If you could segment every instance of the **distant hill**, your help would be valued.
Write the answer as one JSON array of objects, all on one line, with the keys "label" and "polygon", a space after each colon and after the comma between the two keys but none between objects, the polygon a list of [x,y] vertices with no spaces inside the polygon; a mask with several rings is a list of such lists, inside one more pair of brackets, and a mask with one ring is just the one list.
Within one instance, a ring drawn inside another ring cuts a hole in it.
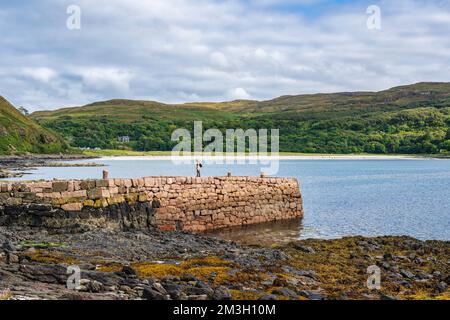
[{"label": "distant hill", "polygon": [[[179,104],[174,105],[148,101],[114,100],[99,102],[80,107],[68,108],[52,111],[36,112],[31,116],[41,124],[61,134],[73,145],[78,147],[129,148],[136,150],[171,150],[174,144],[170,139],[172,131],[177,128],[191,128],[194,120],[202,120],[205,129],[214,127],[223,130],[230,128],[255,128],[280,129],[281,150],[287,152],[336,153],[446,153],[450,151],[450,83],[420,83],[412,85],[398,87],[379,92],[353,92],[285,96],[266,101],[239,100],[230,102],[214,103],[206,102]],[[123,144],[117,141],[117,136],[130,136],[132,142]]]},{"label": "distant hill", "polygon": [[12,106],[7,100],[0,96],[0,154],[25,153],[25,152],[36,153],[59,153],[67,150],[67,145],[63,140],[53,133],[48,130],[43,128],[32,119],[24,115]]}]

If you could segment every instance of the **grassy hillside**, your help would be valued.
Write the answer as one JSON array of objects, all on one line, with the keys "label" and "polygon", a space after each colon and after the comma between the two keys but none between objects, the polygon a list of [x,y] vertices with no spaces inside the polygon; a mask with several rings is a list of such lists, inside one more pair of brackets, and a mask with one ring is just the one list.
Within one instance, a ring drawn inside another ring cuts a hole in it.
[{"label": "grassy hillside", "polygon": [[[33,113],[33,117],[44,126],[60,133],[74,146],[83,147],[98,147],[104,149],[114,149],[127,148],[139,151],[156,150],[171,150],[174,144],[170,139],[173,130],[180,127],[191,129],[195,120],[203,121],[204,129],[213,128],[224,130],[230,128],[255,128],[280,129],[281,152],[329,153],[405,153],[409,154],[428,153],[450,153],[450,83],[420,83],[414,85],[399,87],[379,92],[344,93],[285,96],[267,101],[251,101],[243,100],[219,103],[195,103],[172,105],[146,101],[114,100],[96,103],[81,107]],[[117,136],[130,135],[132,142],[124,144],[118,143]]]},{"label": "grassy hillside", "polygon": [[62,152],[67,150],[67,144],[60,138],[48,130],[43,128],[33,120],[25,116],[13,107],[7,100],[0,96],[0,154],[23,153],[27,152],[36,153],[55,153]]}]

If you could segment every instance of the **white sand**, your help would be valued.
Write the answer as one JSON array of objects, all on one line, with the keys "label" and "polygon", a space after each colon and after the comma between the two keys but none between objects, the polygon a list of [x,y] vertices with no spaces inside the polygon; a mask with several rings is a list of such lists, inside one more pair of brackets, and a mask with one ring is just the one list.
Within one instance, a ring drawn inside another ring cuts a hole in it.
[{"label": "white sand", "polygon": [[310,155],[288,156],[278,155],[280,156],[263,156],[249,155],[247,156],[172,156],[115,156],[101,157],[100,160],[155,160],[153,161],[162,160],[189,161],[200,160],[217,160],[221,159],[236,160],[266,160],[270,161],[277,160],[418,160],[433,159],[429,157],[398,155]]}]

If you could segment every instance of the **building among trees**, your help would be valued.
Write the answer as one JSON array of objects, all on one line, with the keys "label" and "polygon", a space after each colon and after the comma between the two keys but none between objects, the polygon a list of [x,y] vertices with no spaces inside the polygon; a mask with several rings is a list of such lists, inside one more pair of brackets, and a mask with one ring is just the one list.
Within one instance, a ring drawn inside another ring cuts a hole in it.
[{"label": "building among trees", "polygon": [[124,143],[129,143],[130,141],[130,137],[128,136],[119,136],[118,139],[119,142]]}]

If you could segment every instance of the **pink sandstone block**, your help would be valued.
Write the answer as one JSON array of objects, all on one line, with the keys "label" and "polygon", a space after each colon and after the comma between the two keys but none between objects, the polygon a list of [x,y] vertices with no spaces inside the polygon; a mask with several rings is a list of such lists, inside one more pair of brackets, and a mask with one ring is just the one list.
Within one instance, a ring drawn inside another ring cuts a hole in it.
[{"label": "pink sandstone block", "polygon": [[68,181],[68,190],[66,191],[71,192],[75,191],[74,182],[75,181]]},{"label": "pink sandstone block", "polygon": [[119,188],[115,186],[111,187],[109,187],[110,196],[111,195],[115,195],[119,193]]},{"label": "pink sandstone block", "polygon": [[125,187],[130,188],[133,186],[132,180],[130,179],[123,179],[123,183]]},{"label": "pink sandstone block", "polygon": [[144,186],[147,187],[151,187],[155,185],[155,180],[153,178],[147,177],[145,178],[144,179]]},{"label": "pink sandstone block", "polygon": [[61,198],[62,196],[60,192],[52,192],[48,193],[45,193],[45,195],[46,197],[54,199]]},{"label": "pink sandstone block", "polygon": [[187,179],[186,177],[177,177],[176,180],[177,183],[180,184],[185,184]]},{"label": "pink sandstone block", "polygon": [[52,182],[37,182],[39,183],[35,183],[31,184],[35,187],[40,188],[52,188]]},{"label": "pink sandstone block", "polygon": [[87,194],[87,196],[91,199],[99,199],[106,198],[110,197],[110,191],[105,188],[94,188],[96,189],[89,190]]},{"label": "pink sandstone block", "polygon": [[78,191],[81,190],[81,181],[73,181],[73,183],[74,191]]},{"label": "pink sandstone block", "polygon": [[66,211],[81,211],[83,207],[84,206],[80,203],[69,203],[71,204],[66,204],[61,206],[62,209]]}]

